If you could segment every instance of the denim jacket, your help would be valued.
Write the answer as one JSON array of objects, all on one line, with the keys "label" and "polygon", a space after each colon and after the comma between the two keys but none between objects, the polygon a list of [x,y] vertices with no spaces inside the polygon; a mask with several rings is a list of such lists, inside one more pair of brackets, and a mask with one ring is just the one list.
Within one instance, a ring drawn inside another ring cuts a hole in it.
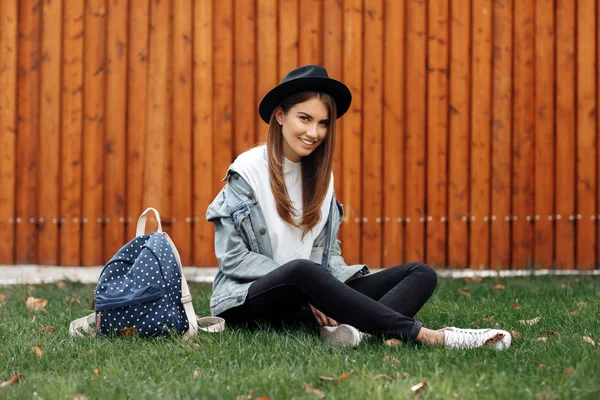
[{"label": "denim jacket", "polygon": [[[231,308],[244,304],[251,283],[280,266],[273,260],[271,244],[264,217],[258,202],[249,184],[236,172],[230,166],[223,181],[229,181],[209,206],[206,215],[207,220],[214,223],[215,233],[215,251],[219,266],[213,285],[213,291],[210,303],[212,315],[218,315]],[[317,238],[313,247],[312,254],[322,254],[321,266],[343,283],[355,277],[368,274],[369,270],[366,265],[347,266],[341,254],[340,243],[337,236],[343,217],[343,207],[336,199],[334,194],[326,227]]]}]

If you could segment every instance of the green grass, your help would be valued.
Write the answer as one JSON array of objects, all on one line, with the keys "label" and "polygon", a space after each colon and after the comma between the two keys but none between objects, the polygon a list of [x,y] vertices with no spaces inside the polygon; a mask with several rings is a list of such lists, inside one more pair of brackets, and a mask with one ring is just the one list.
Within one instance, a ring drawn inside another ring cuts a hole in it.
[{"label": "green grass", "polygon": [[[288,328],[284,330],[264,329],[252,332],[228,328],[223,334],[201,334],[191,344],[176,337],[145,339],[70,338],[67,325],[72,319],[88,314],[93,286],[69,283],[61,289],[56,285],[0,287],[0,294],[7,296],[0,309],[0,383],[8,380],[12,374],[21,374],[25,377],[18,383],[0,389],[0,398],[71,399],[78,393],[89,398],[212,398],[235,399],[237,395],[269,396],[273,399],[298,398],[315,398],[302,388],[305,382],[323,391],[327,398],[413,398],[410,387],[422,381],[428,381],[419,397],[435,399],[532,398],[598,399],[600,395],[600,344],[594,346],[584,341],[585,335],[600,343],[600,277],[544,277],[537,278],[487,279],[480,283],[461,280],[441,279],[435,294],[417,317],[432,329],[447,326],[472,327],[489,327],[498,322],[502,328],[519,332],[509,351],[497,352],[489,349],[451,350],[406,344],[391,348],[378,339],[365,342],[355,349],[329,347],[318,340],[318,327]],[[207,315],[210,287],[191,285],[197,314]],[[27,296],[49,299],[46,311],[29,311],[26,307]],[[319,380],[320,376],[336,377],[348,371],[353,375],[338,384]],[[561,339],[552,334],[545,342],[538,340],[546,329],[560,333]],[[518,323],[538,316],[542,318],[537,324],[530,326]],[[82,304],[71,305],[64,299],[69,296],[79,299]],[[55,327],[54,333],[37,332],[43,326]],[[30,350],[37,345],[43,352],[41,358]],[[471,297],[457,295],[466,286]],[[390,379],[372,379],[376,374],[386,374]],[[493,290],[497,284],[505,285],[505,290]],[[522,308],[512,309],[516,298]]]}]

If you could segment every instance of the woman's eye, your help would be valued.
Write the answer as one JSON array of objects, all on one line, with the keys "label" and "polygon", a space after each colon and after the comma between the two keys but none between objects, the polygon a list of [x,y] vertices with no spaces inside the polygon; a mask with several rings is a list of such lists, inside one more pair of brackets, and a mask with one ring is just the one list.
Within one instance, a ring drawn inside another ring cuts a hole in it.
[{"label": "woman's eye", "polygon": [[329,122],[325,121],[323,121],[322,123],[321,121],[321,126],[326,127],[330,126],[329,125]]},{"label": "woman's eye", "polygon": [[304,121],[308,121],[310,119],[306,116],[300,116],[300,119]]}]

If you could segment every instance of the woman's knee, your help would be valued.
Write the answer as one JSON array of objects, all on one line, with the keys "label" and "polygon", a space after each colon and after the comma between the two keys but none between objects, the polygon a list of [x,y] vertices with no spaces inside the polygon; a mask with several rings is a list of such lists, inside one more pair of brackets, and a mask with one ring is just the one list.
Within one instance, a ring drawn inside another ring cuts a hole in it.
[{"label": "woman's knee", "polygon": [[413,273],[419,276],[425,286],[430,287],[432,291],[434,290],[437,285],[438,281],[438,276],[435,270],[427,264],[423,263],[415,263]]},{"label": "woman's knee", "polygon": [[326,271],[320,266],[312,261],[304,259],[297,259],[289,262],[281,266],[279,269],[286,274],[295,278],[301,278],[312,277],[317,274],[319,274]]}]

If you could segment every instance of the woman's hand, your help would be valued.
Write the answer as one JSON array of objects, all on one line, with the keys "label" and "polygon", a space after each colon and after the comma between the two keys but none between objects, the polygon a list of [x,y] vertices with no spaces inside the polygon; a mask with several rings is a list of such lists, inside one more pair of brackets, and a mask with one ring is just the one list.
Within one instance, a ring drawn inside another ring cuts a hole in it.
[{"label": "woman's hand", "polygon": [[339,323],[331,318],[328,317],[323,313],[310,304],[309,305],[309,306],[319,326],[337,326],[340,324]]}]

